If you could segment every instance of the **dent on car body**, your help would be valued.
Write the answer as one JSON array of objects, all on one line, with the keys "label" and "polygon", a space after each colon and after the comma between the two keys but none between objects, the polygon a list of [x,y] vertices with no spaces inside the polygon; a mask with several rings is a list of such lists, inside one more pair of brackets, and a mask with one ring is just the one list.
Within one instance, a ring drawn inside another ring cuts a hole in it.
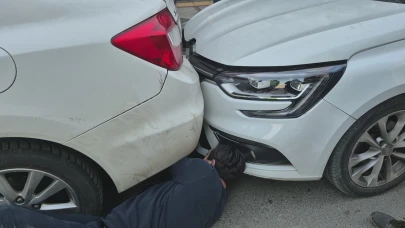
[{"label": "dent on car body", "polygon": [[[125,190],[137,183],[153,175],[174,163],[194,150],[198,142],[202,126],[204,105],[198,78],[195,74],[194,70],[187,60],[180,71],[170,72],[166,78],[165,85],[159,95],[144,103],[116,117],[94,129],[66,143],[70,146],[80,151],[84,151],[101,165],[114,180],[119,191]],[[164,113],[160,110],[169,110]],[[173,94],[173,90],[179,91]]]}]

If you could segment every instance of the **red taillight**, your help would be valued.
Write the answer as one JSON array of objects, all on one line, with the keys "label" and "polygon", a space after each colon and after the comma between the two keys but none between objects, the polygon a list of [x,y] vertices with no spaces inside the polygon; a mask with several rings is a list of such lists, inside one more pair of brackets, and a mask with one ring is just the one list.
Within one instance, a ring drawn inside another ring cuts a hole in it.
[{"label": "red taillight", "polygon": [[172,16],[168,10],[164,9],[156,15],[121,33],[112,38],[112,44],[116,47],[140,58],[169,70],[178,70],[182,63],[182,40],[181,33]]}]

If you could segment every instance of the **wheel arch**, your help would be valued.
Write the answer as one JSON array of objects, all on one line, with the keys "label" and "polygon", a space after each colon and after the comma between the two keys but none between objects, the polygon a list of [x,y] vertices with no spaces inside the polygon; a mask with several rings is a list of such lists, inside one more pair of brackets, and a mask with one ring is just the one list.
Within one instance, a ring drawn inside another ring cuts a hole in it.
[{"label": "wheel arch", "polygon": [[405,64],[404,60],[405,52],[405,39],[396,42],[390,43],[370,49],[362,51],[353,55],[348,61],[345,73],[335,87],[326,95],[324,99],[355,119],[358,119],[370,110],[385,101],[397,96],[405,93]]},{"label": "wheel arch", "polygon": [[330,145],[324,150],[325,157],[322,160],[323,167],[322,172],[324,173],[332,155],[342,138],[346,133],[355,123],[360,118],[375,107],[388,100],[405,95],[405,64],[404,60],[405,52],[405,40],[398,41],[386,44],[362,51],[355,54],[348,60],[345,73],[337,84],[323,99],[349,116],[350,122],[346,122],[338,130],[330,141]]},{"label": "wheel arch", "polygon": [[[36,140],[48,143],[49,144],[55,144],[60,147],[68,149],[71,153],[73,153],[82,157],[94,167],[95,167],[100,174],[103,182],[103,186],[114,186],[114,190],[113,188],[114,193],[118,193],[117,185],[109,174],[99,163],[95,161],[95,159],[90,156],[86,155],[88,154],[83,153],[76,149],[65,145],[62,143],[50,140],[38,138],[24,137],[0,137],[0,140],[5,139],[21,139],[32,140]],[[107,189],[110,190],[112,189]]]},{"label": "wheel arch", "polygon": [[[374,125],[385,116],[405,110],[404,106],[405,93],[402,93],[384,100],[365,112],[360,118],[347,129],[334,147],[328,161],[327,165],[324,170],[324,176],[336,187],[341,191],[347,194],[351,195],[370,196],[378,194],[390,189],[398,184],[405,179],[404,173],[392,179],[384,185],[371,186],[372,190],[366,190],[364,186],[352,187],[357,185],[342,181],[344,178],[341,173],[348,174],[343,166],[347,165],[346,161],[342,163],[342,158],[348,159],[346,153],[351,153],[352,148],[358,141],[360,137]],[[365,190],[356,190],[362,188]],[[387,154],[384,156],[392,156]],[[397,131],[399,135],[401,132]]]},{"label": "wheel arch", "polygon": [[[385,93],[375,97],[367,103],[360,107],[357,111],[359,116],[356,119],[356,120],[366,114],[374,108],[392,99],[396,99],[400,97],[403,97],[405,101],[405,85],[399,85],[401,86],[397,86],[402,88],[404,92],[400,93],[396,93],[400,90],[386,91]],[[356,122],[355,120],[354,122],[350,124],[345,127],[344,128],[343,134],[339,134],[337,142],[332,146],[332,150],[330,150],[330,155],[329,153],[327,161],[325,164],[323,168],[323,174],[325,177],[325,172],[331,158],[334,152],[338,146],[341,140],[343,140],[343,136],[349,131]]]},{"label": "wheel arch", "polygon": [[[351,114],[352,118],[358,119],[372,109],[377,106],[384,102],[397,97],[401,96],[405,96],[405,84],[401,84],[390,89],[388,89],[372,98],[367,102],[362,105]],[[405,73],[404,76],[405,78]]]}]

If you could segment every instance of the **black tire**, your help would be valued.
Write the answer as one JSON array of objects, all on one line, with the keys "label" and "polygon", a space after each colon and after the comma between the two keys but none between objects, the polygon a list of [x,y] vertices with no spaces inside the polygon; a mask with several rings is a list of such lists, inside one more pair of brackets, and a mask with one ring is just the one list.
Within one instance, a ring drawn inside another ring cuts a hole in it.
[{"label": "black tire", "polygon": [[405,178],[405,173],[394,180],[381,186],[373,187],[363,187],[358,185],[353,182],[349,175],[348,164],[352,150],[356,143],[364,132],[368,129],[376,122],[385,116],[400,110],[405,110],[405,95],[400,95],[384,102],[373,108],[356,121],[344,135],[335,148],[328,162],[325,172],[325,177],[337,188],[345,194],[359,196],[373,196],[384,192],[392,188],[402,182]]},{"label": "black tire", "polygon": [[10,138],[0,139],[0,170],[19,168],[34,169],[49,173],[59,178],[68,184],[76,194],[79,201],[80,209],[80,213],[96,215],[100,213],[102,207],[103,195],[102,181],[98,174],[97,169],[83,156],[72,150],[54,143],[39,140]]}]

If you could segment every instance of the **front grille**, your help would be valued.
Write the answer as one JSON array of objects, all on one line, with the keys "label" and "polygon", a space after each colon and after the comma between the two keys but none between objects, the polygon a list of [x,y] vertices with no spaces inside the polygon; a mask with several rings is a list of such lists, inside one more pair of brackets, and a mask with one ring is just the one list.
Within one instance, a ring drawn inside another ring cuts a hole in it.
[{"label": "front grille", "polygon": [[248,163],[265,164],[281,165],[284,164],[291,164],[289,161],[281,152],[274,148],[264,144],[244,139],[234,136],[218,130],[212,127],[211,128],[218,139],[220,143],[227,144],[233,146],[237,148],[244,154],[246,158]]},{"label": "front grille", "polygon": [[203,128],[201,133],[199,142],[200,146],[204,148],[209,150],[212,149],[209,143],[205,133],[204,128]]}]

